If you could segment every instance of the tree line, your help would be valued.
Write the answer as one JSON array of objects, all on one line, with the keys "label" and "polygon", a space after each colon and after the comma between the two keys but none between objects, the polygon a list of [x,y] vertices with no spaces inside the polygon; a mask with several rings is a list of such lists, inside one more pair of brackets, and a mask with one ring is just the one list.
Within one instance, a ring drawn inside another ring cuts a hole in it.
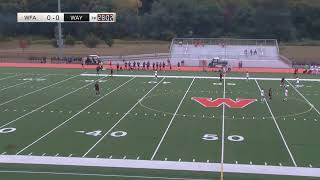
[{"label": "tree line", "polygon": [[[72,38],[76,40],[84,40],[90,36],[103,40],[110,43],[110,39],[119,38],[150,39],[170,40],[175,37],[206,37],[261,38],[274,38],[283,41],[293,41],[316,40],[320,39],[320,0],[134,0],[130,7],[127,0],[61,0],[63,12],[101,12],[112,11],[117,13],[117,23],[95,23],[63,24],[63,33],[65,37]],[[16,23],[16,12],[57,12],[57,0],[0,0],[0,38],[8,37],[37,35],[52,39],[56,39],[56,23]],[[124,3],[122,7],[119,2]]]}]

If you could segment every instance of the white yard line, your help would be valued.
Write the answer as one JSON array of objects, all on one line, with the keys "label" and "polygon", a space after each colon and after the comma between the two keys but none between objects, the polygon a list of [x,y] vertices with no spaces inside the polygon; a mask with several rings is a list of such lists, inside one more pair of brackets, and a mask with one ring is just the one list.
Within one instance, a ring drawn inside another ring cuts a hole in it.
[{"label": "white yard line", "polygon": [[85,154],[84,153],[82,157],[84,157],[96,147],[110,132],[125,118],[139,103],[151,92],[160,84],[161,84],[161,82],[166,78],[164,78],[151,89],[141,98],[139,99],[137,103],[132,106],[116,123],[99,139]]},{"label": "white yard line", "polygon": [[[225,135],[225,131],[224,133],[225,127],[225,105],[223,102],[223,106],[222,121],[222,135],[221,152],[221,170],[220,179],[223,180],[224,168],[224,147],[225,141],[224,143]],[[224,98],[226,98],[225,94],[226,94],[225,86],[226,84],[226,77],[224,77],[223,97]]]},{"label": "white yard line", "polygon": [[120,85],[116,88],[99,98],[95,101],[90,104],[75,114],[71,117],[54,128],[39,138],[27,146],[25,147],[16,154],[19,154],[31,146],[44,138],[60,127],[62,126],[84,111],[89,108],[93,105],[101,100],[105,97],[117,90],[128,83],[129,82],[133,80],[134,78],[134,77],[130,79],[124,83]]},{"label": "white yard line", "polygon": [[8,103],[16,100],[21,98],[35,93],[48,88],[53,86],[64,82],[77,77],[80,75],[75,75],[77,76],[73,76],[69,78],[63,80],[50,85],[39,89],[28,93],[17,97],[2,103],[0,103],[0,106],[2,106]]},{"label": "white yard line", "polygon": [[[195,78],[196,79],[219,79],[219,77],[205,76],[166,76],[160,75],[159,78],[164,78],[187,79],[191,79]],[[116,75],[118,74],[112,76],[117,77],[128,77],[147,78],[152,78],[155,76],[153,75],[129,75],[131,74],[125,75]],[[258,78],[250,77],[249,81],[250,80],[266,80],[275,81],[279,81],[282,79],[280,78],[266,78],[260,77],[262,78],[256,77]],[[226,77],[227,80],[246,80],[246,77],[234,77],[230,76],[232,77]],[[303,81],[316,82],[320,82],[320,79],[300,79],[301,83]],[[84,76],[91,77],[95,77],[98,75],[94,74],[86,74],[84,73],[79,75]],[[110,75],[106,74],[101,74],[98,76],[104,76],[108,77]],[[290,78],[286,80],[297,80],[295,79]]]},{"label": "white yard line", "polygon": [[89,176],[96,177],[109,177],[120,178],[137,179],[135,178],[142,179],[156,179],[175,180],[210,180],[208,179],[203,179],[185,178],[175,178],[169,177],[151,176],[136,176],[130,175],[112,174],[97,174],[81,173],[77,173],[59,172],[54,172],[36,171],[23,171],[5,170],[1,171],[0,169],[0,173],[5,173],[24,174],[38,174],[57,175],[76,176],[84,176],[91,177]]},{"label": "white yard line", "polygon": [[[100,158],[65,157],[40,156],[16,155],[0,155],[0,164],[26,164],[45,165],[62,166],[85,167],[94,167],[117,168],[143,169],[164,170],[189,171],[210,172],[220,172],[220,163],[194,162],[187,162],[147,160],[112,159]],[[243,164],[224,164],[224,171],[227,173],[260,174],[269,175],[283,175],[290,176],[313,177],[320,177],[320,168],[300,167],[272,166]],[[1,172],[9,172],[7,171],[0,171]]]},{"label": "white yard line", "polygon": [[169,124],[162,137],[158,145],[151,158],[151,160],[153,160],[157,153],[167,133],[169,129],[170,128],[172,123],[174,119],[177,114],[178,110],[179,112],[180,107],[182,104],[184,100],[192,85],[195,79],[194,77],[193,79],[184,95],[179,104],[176,110],[171,119]]},{"label": "white yard line", "polygon": [[[80,90],[85,88],[94,83],[94,82],[87,84],[75,90],[68,93],[53,100],[39,107],[34,109],[27,113],[9,122],[5,124],[0,126],[0,129],[19,120],[39,110],[59,100],[63,98]],[[103,79],[102,77],[101,79]]]},{"label": "white yard line", "polygon": [[320,116],[320,113],[318,109],[306,98],[305,97],[302,93],[300,93],[300,91],[293,85],[287,80],[287,81],[295,90],[298,94],[300,94],[300,96],[314,109]]},{"label": "white yard line", "polygon": [[[285,139],[279,126],[271,109],[269,105],[267,100],[264,97],[264,101],[268,108],[270,113],[277,128],[280,135],[285,146],[287,150],[294,165],[295,166],[297,167],[297,165],[291,152],[287,144]],[[260,92],[261,92],[261,88],[258,82],[257,81],[256,79],[255,81],[258,87]]]},{"label": "white yard line", "polygon": [[[32,81],[24,81],[26,82],[19,83],[5,88],[1,89],[0,90],[1,91],[15,87],[21,85],[28,83],[34,82]],[[43,76],[39,77],[39,78],[43,78],[48,76],[50,75],[47,75]]]},{"label": "white yard line", "polygon": [[9,76],[5,77],[0,79],[0,81],[3,80],[11,78],[18,76],[21,76],[21,74],[15,74],[17,75]]}]

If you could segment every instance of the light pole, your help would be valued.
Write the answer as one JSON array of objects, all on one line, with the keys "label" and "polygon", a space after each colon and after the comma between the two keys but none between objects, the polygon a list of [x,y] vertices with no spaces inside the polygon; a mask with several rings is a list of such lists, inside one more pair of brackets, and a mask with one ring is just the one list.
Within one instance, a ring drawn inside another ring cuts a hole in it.
[{"label": "light pole", "polygon": [[[59,59],[62,59],[63,55],[63,44],[62,33],[61,22],[58,22],[58,46],[59,48],[58,53]],[[60,14],[61,10],[61,4],[60,0],[58,0],[58,11]]]}]

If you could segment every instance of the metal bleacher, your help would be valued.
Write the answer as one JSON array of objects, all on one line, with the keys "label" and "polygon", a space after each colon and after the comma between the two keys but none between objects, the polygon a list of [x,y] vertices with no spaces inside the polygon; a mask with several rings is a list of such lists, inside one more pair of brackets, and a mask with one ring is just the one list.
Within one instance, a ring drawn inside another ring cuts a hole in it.
[{"label": "metal bleacher", "polygon": [[243,67],[264,67],[283,68],[291,66],[285,62],[280,59],[279,50],[277,40],[271,39],[253,40],[255,39],[228,39],[192,38],[177,38],[172,40],[170,51],[170,58],[172,65],[182,61],[185,66],[202,66],[204,61],[208,63],[211,60],[216,57],[218,57],[223,60],[227,60],[229,65],[230,65],[236,68],[241,60]]}]

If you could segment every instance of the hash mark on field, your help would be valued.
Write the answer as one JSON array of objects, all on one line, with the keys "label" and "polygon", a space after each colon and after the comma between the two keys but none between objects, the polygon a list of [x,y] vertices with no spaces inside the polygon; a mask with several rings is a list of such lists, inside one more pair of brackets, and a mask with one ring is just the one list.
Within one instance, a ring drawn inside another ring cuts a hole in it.
[{"label": "hash mark on field", "polygon": [[59,154],[58,152],[55,156],[55,157],[59,156]]},{"label": "hash mark on field", "polygon": [[310,163],[309,166],[311,169],[313,167]]},{"label": "hash mark on field", "polygon": [[46,154],[47,153],[43,153],[42,156],[45,156]]},{"label": "hash mark on field", "polygon": [[53,113],[55,111],[51,110],[50,112]]},{"label": "hash mark on field", "polygon": [[74,154],[71,154],[67,157],[70,157]]}]

